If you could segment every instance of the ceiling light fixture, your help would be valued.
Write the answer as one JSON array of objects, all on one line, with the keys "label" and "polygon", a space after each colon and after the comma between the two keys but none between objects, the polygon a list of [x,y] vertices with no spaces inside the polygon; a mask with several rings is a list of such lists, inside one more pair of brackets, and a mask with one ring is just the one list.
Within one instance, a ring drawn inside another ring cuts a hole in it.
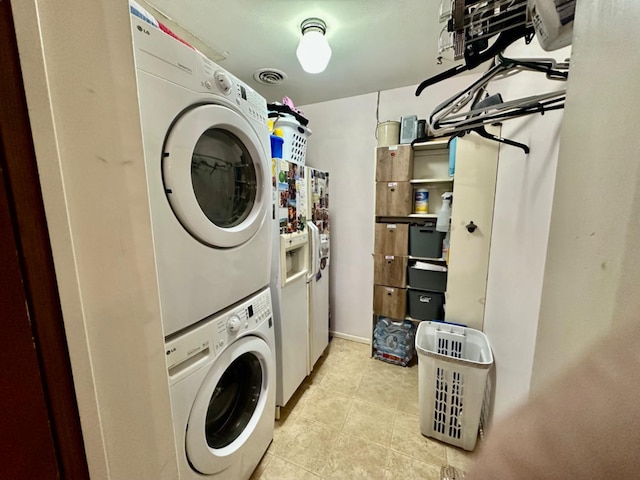
[{"label": "ceiling light fixture", "polygon": [[325,36],[326,28],[325,22],[318,18],[308,18],[301,23],[302,37],[296,51],[296,55],[304,71],[315,74],[325,70],[329,62],[332,53],[328,42]]}]

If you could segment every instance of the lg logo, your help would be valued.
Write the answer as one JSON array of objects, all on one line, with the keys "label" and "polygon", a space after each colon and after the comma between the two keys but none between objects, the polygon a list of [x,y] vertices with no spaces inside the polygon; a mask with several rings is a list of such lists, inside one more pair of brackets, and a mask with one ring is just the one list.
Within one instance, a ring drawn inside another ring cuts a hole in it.
[{"label": "lg logo", "polygon": [[170,355],[172,353],[176,351],[176,347],[172,347],[174,348],[169,349],[166,351],[166,355]]},{"label": "lg logo", "polygon": [[142,32],[148,35],[150,35],[149,31],[143,28],[142,26],[138,25],[137,26],[138,31]]}]

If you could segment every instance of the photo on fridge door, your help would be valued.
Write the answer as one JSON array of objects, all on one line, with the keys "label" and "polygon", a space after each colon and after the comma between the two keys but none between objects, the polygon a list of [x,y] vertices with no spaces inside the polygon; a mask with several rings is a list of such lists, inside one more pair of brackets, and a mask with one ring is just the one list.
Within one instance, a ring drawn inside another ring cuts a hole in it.
[{"label": "photo on fridge door", "polygon": [[304,230],[305,226],[305,216],[302,212],[306,210],[304,195],[300,194],[301,190],[301,186],[304,182],[304,169],[295,164],[283,160],[279,162],[278,183],[278,193],[279,203],[278,214],[280,233],[292,233]]},{"label": "photo on fridge door", "polygon": [[315,170],[311,170],[311,174],[313,177],[311,182],[312,188],[312,220],[318,228],[321,235],[328,235],[330,231],[329,220],[329,214],[328,210],[329,206],[329,196],[328,192],[329,184],[329,174],[326,172],[322,172]]}]

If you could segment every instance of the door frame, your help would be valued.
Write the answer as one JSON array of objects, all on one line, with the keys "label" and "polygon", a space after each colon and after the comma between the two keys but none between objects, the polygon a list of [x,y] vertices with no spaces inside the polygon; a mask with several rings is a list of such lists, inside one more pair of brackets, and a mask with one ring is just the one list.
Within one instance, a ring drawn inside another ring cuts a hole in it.
[{"label": "door frame", "polygon": [[[18,411],[12,411],[12,416],[23,416],[30,427],[4,433],[12,435],[11,448],[4,449],[0,469],[13,467],[21,458],[24,469],[30,468],[36,475],[29,478],[45,478],[41,468],[53,468],[50,462],[47,467],[42,464],[47,458],[56,464],[58,478],[89,479],[87,464],[58,290],[29,120],[10,2],[0,2],[0,90],[3,92],[4,104],[0,110],[0,173],[2,182],[0,213],[10,234],[0,236],[0,255],[6,265],[11,265],[15,275],[4,279],[10,282],[6,291],[18,292],[10,298],[6,295],[2,299],[11,314],[11,321],[2,322],[11,345],[30,337],[28,346],[5,358],[11,349],[2,349],[0,357],[12,378],[20,379],[19,373],[27,370],[34,372],[30,380],[11,382],[11,395],[25,400]],[[36,450],[25,464],[23,457],[15,457],[22,445],[33,448],[35,441],[33,433],[35,418],[26,401],[28,398],[41,405],[46,415],[39,425],[44,433],[45,426],[50,436],[46,452]],[[2,408],[6,399],[0,401]]]}]

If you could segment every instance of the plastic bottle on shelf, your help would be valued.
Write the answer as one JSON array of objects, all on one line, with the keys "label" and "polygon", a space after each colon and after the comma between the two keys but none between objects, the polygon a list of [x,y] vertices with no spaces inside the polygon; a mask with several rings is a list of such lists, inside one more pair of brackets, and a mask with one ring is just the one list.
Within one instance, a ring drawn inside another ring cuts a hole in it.
[{"label": "plastic bottle on shelf", "polygon": [[453,192],[445,192],[442,196],[442,205],[437,214],[436,231],[443,232],[449,232],[449,224],[451,216],[451,204],[453,196]]}]

